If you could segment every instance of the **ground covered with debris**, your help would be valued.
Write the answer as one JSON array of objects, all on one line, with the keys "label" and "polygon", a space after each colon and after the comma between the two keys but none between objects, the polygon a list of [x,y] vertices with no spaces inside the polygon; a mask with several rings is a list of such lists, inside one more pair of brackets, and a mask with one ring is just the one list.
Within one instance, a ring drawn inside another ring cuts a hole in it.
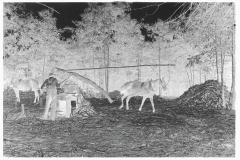
[{"label": "ground covered with debris", "polygon": [[[4,91],[3,114],[3,155],[6,157],[105,157],[235,157],[235,112],[222,109],[213,105],[218,104],[217,100],[210,103],[205,101],[214,96],[218,97],[219,91],[215,82],[206,82],[205,87],[204,85],[194,86],[196,89],[190,89],[177,99],[173,100],[165,100],[155,96],[154,99],[156,113],[152,113],[152,108],[149,100],[146,100],[141,113],[138,109],[141,103],[141,99],[133,97],[130,101],[130,111],[123,108],[119,110],[121,100],[117,99],[111,104],[105,99],[98,99],[94,98],[88,99],[97,114],[93,116],[83,117],[75,117],[53,121],[39,119],[45,108],[33,104],[33,93],[29,92],[24,93],[20,91],[20,97],[25,105],[26,118],[16,118],[21,111],[21,107],[14,109],[14,91],[9,89]],[[205,96],[210,93],[211,91],[212,96]]]}]

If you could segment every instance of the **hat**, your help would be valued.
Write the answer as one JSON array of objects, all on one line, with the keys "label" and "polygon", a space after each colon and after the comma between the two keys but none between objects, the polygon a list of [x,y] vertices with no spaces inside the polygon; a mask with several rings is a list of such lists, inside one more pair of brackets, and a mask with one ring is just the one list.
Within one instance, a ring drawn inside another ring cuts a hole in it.
[{"label": "hat", "polygon": [[56,75],[53,73],[49,73],[49,77],[54,77]]}]

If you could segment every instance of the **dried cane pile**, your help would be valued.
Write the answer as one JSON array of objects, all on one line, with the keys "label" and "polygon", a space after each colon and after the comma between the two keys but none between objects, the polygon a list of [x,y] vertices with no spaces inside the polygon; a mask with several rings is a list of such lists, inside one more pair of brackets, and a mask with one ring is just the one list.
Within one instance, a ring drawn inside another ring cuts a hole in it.
[{"label": "dried cane pile", "polygon": [[115,90],[111,92],[109,92],[109,96],[114,99],[121,98],[121,95],[119,91]]},{"label": "dried cane pile", "polygon": [[[220,83],[215,80],[209,80],[204,83],[199,85],[195,85],[191,87],[181,96],[176,100],[176,102],[178,105],[191,107],[198,106],[204,107],[207,108],[220,108],[222,107],[221,102],[222,102],[221,93],[221,87]],[[228,102],[230,94],[228,91],[226,86],[224,86],[224,91],[225,89],[224,95],[225,93],[225,98],[227,105],[228,108],[230,105]]]},{"label": "dried cane pile", "polygon": [[91,103],[87,100],[80,94],[78,97],[78,103],[76,105],[76,109],[74,111],[73,116],[75,116],[79,117],[86,118],[90,116],[96,116],[98,115]]}]

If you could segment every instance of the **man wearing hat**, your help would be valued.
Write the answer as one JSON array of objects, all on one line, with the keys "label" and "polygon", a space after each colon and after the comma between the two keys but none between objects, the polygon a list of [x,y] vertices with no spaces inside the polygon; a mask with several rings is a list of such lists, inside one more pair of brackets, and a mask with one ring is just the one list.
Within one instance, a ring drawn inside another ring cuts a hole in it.
[{"label": "man wearing hat", "polygon": [[54,73],[50,73],[49,76],[49,78],[45,80],[42,86],[41,85],[41,90],[45,91],[47,92],[46,97],[46,102],[44,112],[42,117],[41,118],[46,120],[47,118],[48,120],[48,114],[50,106],[51,106],[51,111],[50,116],[53,121],[55,119],[55,115],[57,107],[57,87],[61,86],[60,85],[55,77],[56,77]]}]

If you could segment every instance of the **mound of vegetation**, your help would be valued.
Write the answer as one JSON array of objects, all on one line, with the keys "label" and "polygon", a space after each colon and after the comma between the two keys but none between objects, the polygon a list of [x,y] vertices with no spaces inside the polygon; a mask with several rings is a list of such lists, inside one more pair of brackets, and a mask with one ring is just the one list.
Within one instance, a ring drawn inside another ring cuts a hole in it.
[{"label": "mound of vegetation", "polygon": [[[204,83],[199,85],[195,85],[191,87],[186,91],[176,100],[178,105],[187,106],[200,106],[208,108],[221,108],[222,106],[221,90],[221,86],[219,82],[215,80],[209,80]],[[230,105],[228,102],[230,94],[228,91],[226,86],[224,86],[224,91],[226,103],[228,103],[227,104],[228,109]]]}]

